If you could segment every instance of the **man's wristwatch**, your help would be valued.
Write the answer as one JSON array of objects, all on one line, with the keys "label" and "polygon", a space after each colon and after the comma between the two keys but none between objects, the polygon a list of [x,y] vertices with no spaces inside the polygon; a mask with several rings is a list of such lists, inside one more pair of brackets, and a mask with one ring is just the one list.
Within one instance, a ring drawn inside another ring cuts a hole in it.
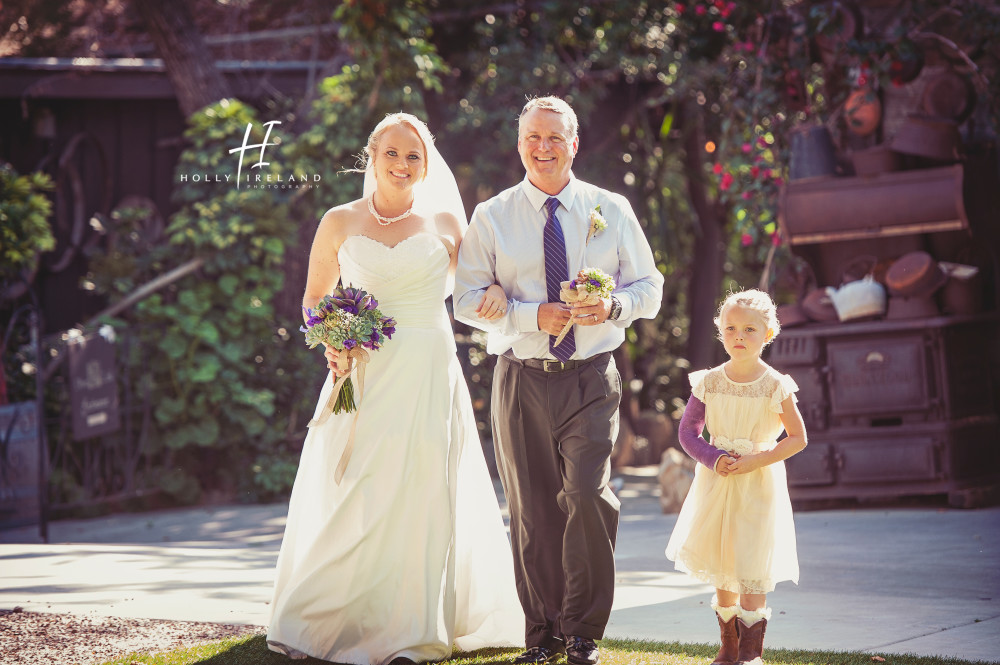
[{"label": "man's wristwatch", "polygon": [[619,300],[615,296],[611,296],[611,301],[610,312],[608,316],[608,320],[617,321],[621,315],[622,311],[622,306]]}]

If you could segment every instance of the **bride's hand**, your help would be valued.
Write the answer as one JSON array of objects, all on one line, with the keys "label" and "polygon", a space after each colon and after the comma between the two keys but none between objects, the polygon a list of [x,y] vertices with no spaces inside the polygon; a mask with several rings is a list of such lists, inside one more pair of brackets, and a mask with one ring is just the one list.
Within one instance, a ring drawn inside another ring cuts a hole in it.
[{"label": "bride's hand", "polygon": [[507,303],[506,295],[502,288],[497,284],[493,284],[485,291],[479,306],[476,311],[480,318],[492,321],[501,317],[506,313]]},{"label": "bride's hand", "polygon": [[347,357],[347,354],[331,346],[326,345],[324,355],[327,360],[328,367],[334,374],[336,378],[340,378],[350,372],[350,358]]}]

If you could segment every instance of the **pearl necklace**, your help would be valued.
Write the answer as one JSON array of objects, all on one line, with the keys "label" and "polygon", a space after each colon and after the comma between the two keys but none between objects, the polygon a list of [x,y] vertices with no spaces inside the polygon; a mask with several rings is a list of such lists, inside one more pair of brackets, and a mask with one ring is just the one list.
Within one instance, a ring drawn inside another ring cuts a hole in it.
[{"label": "pearl necklace", "polygon": [[411,215],[413,210],[412,206],[399,216],[393,217],[386,217],[379,214],[376,210],[373,202],[374,198],[374,192],[368,200],[368,208],[370,212],[376,219],[380,225],[387,226],[393,223],[404,219]]}]

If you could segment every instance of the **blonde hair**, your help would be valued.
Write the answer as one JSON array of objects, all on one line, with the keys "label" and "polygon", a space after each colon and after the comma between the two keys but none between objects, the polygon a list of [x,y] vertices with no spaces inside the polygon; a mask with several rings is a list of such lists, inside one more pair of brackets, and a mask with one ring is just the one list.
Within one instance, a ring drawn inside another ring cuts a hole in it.
[{"label": "blonde hair", "polygon": [[565,116],[569,123],[570,134],[570,138],[575,138],[578,133],[578,120],[575,112],[570,104],[561,98],[554,96],[547,96],[530,98],[522,109],[518,121],[518,129],[519,135],[524,116],[530,111],[536,108],[553,112]]},{"label": "blonde hair", "polygon": [[376,126],[371,133],[359,159],[363,165],[363,170],[367,170],[372,167],[382,134],[391,126],[407,126],[413,129],[420,140],[424,150],[424,172],[421,180],[427,177],[429,146],[434,144],[434,139],[425,123],[411,114],[402,112],[387,114]]},{"label": "blonde hair", "polygon": [[722,319],[725,312],[732,307],[738,306],[760,314],[765,322],[765,329],[769,329],[774,332],[764,345],[768,344],[780,333],[780,324],[777,317],[775,304],[768,294],[758,289],[750,289],[737,292],[731,292],[721,304],[714,322],[721,335]]}]

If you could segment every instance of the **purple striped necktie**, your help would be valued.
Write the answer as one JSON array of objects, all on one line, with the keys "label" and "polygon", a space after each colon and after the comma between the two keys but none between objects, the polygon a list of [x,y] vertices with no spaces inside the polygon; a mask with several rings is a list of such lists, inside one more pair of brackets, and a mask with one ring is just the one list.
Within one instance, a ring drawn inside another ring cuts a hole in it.
[{"label": "purple striped necktie", "polygon": [[[559,200],[551,196],[545,203],[547,217],[543,235],[547,296],[549,302],[561,302],[560,297],[561,282],[569,279],[565,241],[560,223],[556,216],[556,211],[559,206]],[[572,327],[559,346],[554,346],[555,336],[549,336],[549,348],[553,355],[562,362],[568,361],[576,349],[574,330]]]}]

